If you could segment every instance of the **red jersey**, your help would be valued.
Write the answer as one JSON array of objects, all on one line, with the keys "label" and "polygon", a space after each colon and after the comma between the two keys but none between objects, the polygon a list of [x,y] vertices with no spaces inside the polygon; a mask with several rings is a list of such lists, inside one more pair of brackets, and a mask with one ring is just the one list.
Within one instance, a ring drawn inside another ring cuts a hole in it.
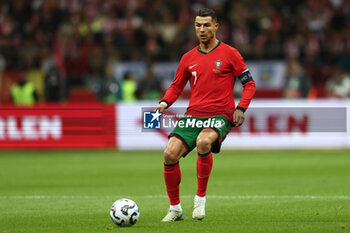
[{"label": "red jersey", "polygon": [[191,90],[190,102],[186,114],[197,117],[224,116],[233,124],[232,118],[235,108],[235,104],[233,94],[234,82],[236,77],[240,80],[243,85],[243,91],[241,99],[237,107],[244,111],[247,109],[254,94],[256,89],[255,84],[243,59],[239,52],[234,48],[222,42],[218,42],[217,46],[207,53],[200,50],[199,46],[184,54],[180,61],[176,72],[174,81],[168,89],[161,101],[165,101],[170,106],[176,101],[188,81],[190,82]]}]

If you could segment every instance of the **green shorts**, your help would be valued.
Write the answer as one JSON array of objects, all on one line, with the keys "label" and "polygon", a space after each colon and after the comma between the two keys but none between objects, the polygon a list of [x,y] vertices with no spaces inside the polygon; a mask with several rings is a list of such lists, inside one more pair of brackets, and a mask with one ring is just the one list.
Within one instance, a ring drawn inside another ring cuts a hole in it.
[{"label": "green shorts", "polygon": [[179,120],[174,130],[169,134],[169,138],[171,137],[175,137],[181,140],[182,142],[189,151],[183,156],[186,156],[188,152],[192,151],[196,146],[197,138],[202,129],[206,128],[210,128],[214,130],[218,135],[218,139],[213,144],[211,150],[214,153],[219,153],[220,151],[221,145],[224,140],[231,129],[231,125],[225,117],[221,116],[216,116],[212,117],[184,117]]}]

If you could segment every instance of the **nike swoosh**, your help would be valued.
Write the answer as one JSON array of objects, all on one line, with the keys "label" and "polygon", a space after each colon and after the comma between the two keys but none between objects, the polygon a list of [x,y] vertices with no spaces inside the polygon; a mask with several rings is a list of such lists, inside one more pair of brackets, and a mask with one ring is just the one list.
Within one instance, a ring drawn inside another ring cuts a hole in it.
[{"label": "nike swoosh", "polygon": [[196,63],[195,65],[189,66],[189,69],[191,69],[197,65]]}]

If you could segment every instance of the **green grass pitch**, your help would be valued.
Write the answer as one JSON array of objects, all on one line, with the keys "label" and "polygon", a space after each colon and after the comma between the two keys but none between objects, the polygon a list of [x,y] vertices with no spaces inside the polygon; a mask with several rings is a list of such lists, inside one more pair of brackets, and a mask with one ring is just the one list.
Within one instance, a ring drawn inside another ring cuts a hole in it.
[{"label": "green grass pitch", "polygon": [[[180,162],[182,171],[181,200],[186,220],[173,223],[160,223],[167,211],[169,203],[166,194],[163,177],[163,157],[161,151],[149,152],[136,151],[132,152],[108,151],[102,150],[78,151],[0,151],[0,233],[63,233],[146,232],[153,233],[176,232],[203,233],[207,232],[270,233],[287,232],[306,233],[317,233],[350,232],[350,151],[342,150],[249,151],[224,151],[214,157],[214,165],[207,193],[206,218],[202,221],[191,220],[193,197],[196,191],[196,180],[195,173],[196,155],[194,151]],[[109,208],[114,201],[124,197],[132,198],[138,205],[140,210],[140,219],[132,228],[120,228],[113,224],[109,216]]]}]

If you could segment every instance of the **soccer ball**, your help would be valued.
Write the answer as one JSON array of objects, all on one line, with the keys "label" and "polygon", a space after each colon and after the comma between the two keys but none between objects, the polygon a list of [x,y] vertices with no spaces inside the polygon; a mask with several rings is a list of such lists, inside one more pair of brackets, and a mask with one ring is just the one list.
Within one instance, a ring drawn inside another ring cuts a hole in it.
[{"label": "soccer ball", "polygon": [[133,201],[129,199],[123,198],[125,199],[121,199],[114,202],[110,210],[110,216],[113,222],[117,225],[122,227],[127,226],[131,226],[135,224],[138,219],[140,215],[139,210],[137,204]]}]

